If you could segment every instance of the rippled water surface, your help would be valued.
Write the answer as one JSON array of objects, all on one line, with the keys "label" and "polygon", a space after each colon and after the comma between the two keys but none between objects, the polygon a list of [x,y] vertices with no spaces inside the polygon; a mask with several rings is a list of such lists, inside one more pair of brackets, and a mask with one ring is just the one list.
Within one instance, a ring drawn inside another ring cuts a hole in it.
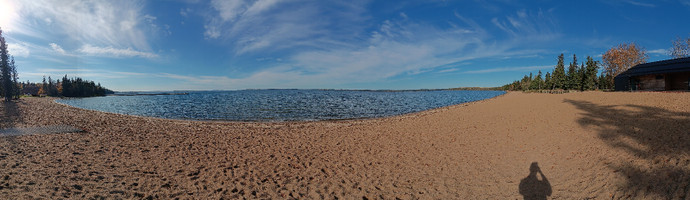
[{"label": "rippled water surface", "polygon": [[57,102],[81,108],[124,114],[175,119],[215,120],[250,121],[302,121],[368,118],[390,116],[420,111],[457,104],[490,98],[506,93],[502,91],[397,91],[393,92],[373,91],[308,90],[244,90],[240,91],[220,91],[192,92],[185,95],[110,96],[103,97],[60,99]]}]

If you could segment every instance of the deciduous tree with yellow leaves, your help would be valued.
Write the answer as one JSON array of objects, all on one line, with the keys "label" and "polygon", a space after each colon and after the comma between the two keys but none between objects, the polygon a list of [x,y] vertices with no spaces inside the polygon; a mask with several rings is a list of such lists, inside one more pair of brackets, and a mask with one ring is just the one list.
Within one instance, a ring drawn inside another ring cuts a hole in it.
[{"label": "deciduous tree with yellow leaves", "polygon": [[623,72],[636,65],[646,63],[648,56],[645,49],[634,43],[623,43],[610,49],[604,53],[602,57],[602,61],[604,72],[607,76],[611,85],[613,85],[613,78]]}]

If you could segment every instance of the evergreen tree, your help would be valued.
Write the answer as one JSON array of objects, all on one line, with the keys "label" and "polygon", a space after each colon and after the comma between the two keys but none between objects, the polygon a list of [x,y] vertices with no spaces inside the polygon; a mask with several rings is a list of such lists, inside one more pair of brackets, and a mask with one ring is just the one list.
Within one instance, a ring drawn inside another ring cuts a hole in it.
[{"label": "evergreen tree", "polygon": [[585,83],[584,84],[585,78],[585,63],[581,63],[580,66],[581,67],[577,69],[577,89],[581,91],[585,91],[584,87]]},{"label": "evergreen tree", "polygon": [[552,83],[551,76],[550,72],[547,72],[544,79],[544,88],[547,89],[551,89],[552,87]]},{"label": "evergreen tree", "polygon": [[558,58],[558,62],[555,68],[551,78],[553,83],[553,88],[551,89],[565,89],[566,83],[566,79],[564,65],[564,55],[560,54]]},{"label": "evergreen tree", "polygon": [[42,84],[40,89],[39,91],[39,95],[47,95],[48,93],[48,85],[46,81],[46,77],[44,75],[43,77]]},{"label": "evergreen tree", "polygon": [[7,47],[6,40],[2,35],[2,31],[0,28],[0,77],[2,89],[2,94],[6,101],[10,101],[13,95],[14,88],[12,86],[11,72],[9,60],[10,56]]},{"label": "evergreen tree", "polygon": [[48,77],[48,82],[47,82],[48,84],[46,88],[47,88],[46,92],[48,96],[57,96],[54,94],[53,87],[54,87],[52,79],[49,75]]},{"label": "evergreen tree", "polygon": [[530,89],[529,87],[531,83],[532,75],[530,72],[530,76],[525,75],[521,81],[519,82],[521,83],[520,86],[521,90],[525,91]]},{"label": "evergreen tree", "polygon": [[598,63],[598,62],[593,60],[589,55],[586,60],[586,66],[583,71],[582,86],[583,90],[592,90],[596,89],[597,81]]},{"label": "evergreen tree", "polygon": [[599,66],[599,61],[594,61],[592,57],[588,56],[587,61],[583,63],[578,67],[577,63],[577,59],[575,55],[573,57],[573,62],[570,64],[567,75],[565,72],[563,58],[563,53],[558,58],[558,63],[553,72],[547,72],[542,80],[541,69],[535,77],[531,72],[528,77],[526,74],[521,80],[515,81],[502,87],[506,90],[531,90],[554,89],[568,89],[584,91],[584,90],[603,89],[609,89],[613,87],[610,83],[604,83],[607,81],[611,81],[613,77],[603,72],[601,76],[597,77]]},{"label": "evergreen tree", "polygon": [[91,81],[84,80],[80,78],[69,79],[66,74],[62,79],[61,84],[61,91],[62,91],[61,95],[67,97],[84,97],[99,96],[103,96],[108,94],[113,92],[102,87],[99,82],[97,85],[95,82]]},{"label": "evergreen tree", "polygon": [[67,77],[67,75],[65,75],[62,80],[62,96],[73,96],[72,93],[72,88],[71,83]]},{"label": "evergreen tree", "polygon": [[541,70],[539,70],[537,75],[532,81],[530,85],[530,90],[541,90],[543,86],[543,83],[542,74]]},{"label": "evergreen tree", "polygon": [[12,84],[14,91],[13,90],[14,97],[15,99],[19,99],[21,92],[20,84],[18,84],[18,75],[17,73],[15,61],[13,56],[12,56],[9,64],[12,80]]},{"label": "evergreen tree", "polygon": [[578,69],[577,58],[575,54],[573,56],[573,61],[574,62],[570,63],[567,73],[567,78],[566,76],[567,81],[567,85],[565,89],[569,90],[574,89],[579,89],[579,83],[577,69]]},{"label": "evergreen tree", "polygon": [[599,77],[599,89],[603,90],[612,89],[612,81],[609,81],[613,78],[612,77],[609,73],[603,72],[602,72]]}]

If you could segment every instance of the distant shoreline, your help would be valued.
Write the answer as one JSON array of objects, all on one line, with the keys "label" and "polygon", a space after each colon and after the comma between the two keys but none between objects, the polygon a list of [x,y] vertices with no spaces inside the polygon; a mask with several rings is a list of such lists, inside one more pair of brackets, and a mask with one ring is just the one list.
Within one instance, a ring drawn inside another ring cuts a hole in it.
[{"label": "distant shoreline", "polygon": [[169,93],[167,92],[164,92],[160,93],[116,93],[108,95],[110,96],[149,96],[166,95],[187,95],[190,93],[184,92],[173,92]]}]

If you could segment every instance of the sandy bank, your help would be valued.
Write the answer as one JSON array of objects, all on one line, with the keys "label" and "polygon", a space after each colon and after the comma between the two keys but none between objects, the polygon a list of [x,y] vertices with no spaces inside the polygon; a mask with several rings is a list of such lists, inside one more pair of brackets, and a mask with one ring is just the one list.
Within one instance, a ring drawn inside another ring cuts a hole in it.
[{"label": "sandy bank", "polygon": [[378,198],[393,199],[514,199],[529,195],[547,195],[551,198],[650,198],[690,198],[690,93],[611,93],[587,92],[555,95],[510,93],[494,99],[408,115],[380,119],[327,122],[253,123],[181,121],[129,116],[76,109],[54,103],[49,99],[33,98],[2,104],[0,128],[46,125],[70,125],[86,131],[77,133],[0,137],[0,199],[30,198],[144,198],[148,197],[169,198],[321,198],[374,199]]}]

